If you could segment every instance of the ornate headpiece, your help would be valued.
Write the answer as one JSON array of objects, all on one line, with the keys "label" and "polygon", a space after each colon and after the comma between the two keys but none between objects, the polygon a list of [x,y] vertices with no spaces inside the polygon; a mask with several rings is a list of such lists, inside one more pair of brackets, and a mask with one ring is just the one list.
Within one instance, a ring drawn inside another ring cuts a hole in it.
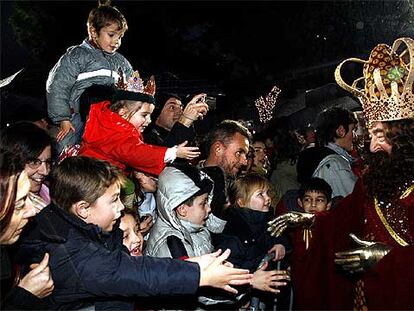
[{"label": "ornate headpiece", "polygon": [[[398,38],[391,47],[385,44],[378,44],[372,51],[367,61],[356,58],[351,58],[344,61],[339,64],[335,71],[335,77],[337,84],[354,95],[361,101],[366,121],[369,125],[376,121],[388,121],[414,118],[414,96],[413,91],[414,69],[414,40],[410,38]],[[355,62],[364,64],[363,69],[363,76],[355,80],[352,85],[348,85],[341,77],[341,67],[348,62]],[[402,42],[408,48],[399,54],[397,52]],[[364,81],[363,87],[358,87],[358,82]]]},{"label": "ornate headpiece", "polygon": [[114,96],[114,100],[130,100],[146,102],[150,103],[155,104],[155,99],[154,97],[156,89],[155,79],[152,75],[145,86],[144,83],[140,76],[138,71],[134,71],[132,76],[126,81],[122,72],[119,73],[119,78],[116,84],[117,91],[116,91]]}]

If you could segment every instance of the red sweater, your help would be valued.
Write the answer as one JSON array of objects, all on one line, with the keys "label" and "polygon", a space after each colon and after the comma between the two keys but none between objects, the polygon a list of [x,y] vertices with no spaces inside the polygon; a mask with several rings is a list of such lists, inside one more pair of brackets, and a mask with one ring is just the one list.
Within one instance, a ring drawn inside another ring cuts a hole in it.
[{"label": "red sweater", "polygon": [[110,101],[104,101],[91,106],[88,120],[86,124],[79,155],[87,156],[108,161],[121,169],[125,172],[130,168],[146,172],[153,175],[159,175],[165,166],[164,158],[167,148],[159,146],[149,145],[144,143],[142,135],[133,125],[123,118],[117,113],[111,111],[108,107]]}]

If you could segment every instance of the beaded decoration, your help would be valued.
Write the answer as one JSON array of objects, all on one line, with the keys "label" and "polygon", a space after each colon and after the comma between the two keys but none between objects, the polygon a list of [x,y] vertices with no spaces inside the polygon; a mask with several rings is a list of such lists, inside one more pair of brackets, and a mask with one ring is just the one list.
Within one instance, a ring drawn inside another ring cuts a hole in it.
[{"label": "beaded decoration", "polygon": [[[414,39],[406,37],[397,39],[391,47],[385,44],[379,44],[371,51],[369,59],[367,61],[357,58],[350,58],[340,63],[335,71],[335,79],[339,86],[355,95],[360,101],[369,127],[376,121],[389,121],[414,118],[414,96],[413,92],[414,70],[413,66],[414,62]],[[341,70],[343,65],[349,62],[353,62],[363,64],[363,76],[357,79],[350,85],[345,82],[341,76]],[[398,50],[402,44],[405,44],[407,48],[398,55]],[[358,84],[363,81],[364,83],[363,87],[359,87]]]}]

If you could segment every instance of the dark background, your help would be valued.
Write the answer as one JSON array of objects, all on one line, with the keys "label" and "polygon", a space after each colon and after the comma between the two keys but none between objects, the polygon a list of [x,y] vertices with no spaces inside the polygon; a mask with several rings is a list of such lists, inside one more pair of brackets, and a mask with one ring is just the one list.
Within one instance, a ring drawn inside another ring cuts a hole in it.
[{"label": "dark background", "polygon": [[[392,44],[393,40],[401,36],[413,36],[414,1],[262,1],[182,1],[113,1],[112,5],[117,6],[127,19],[129,27],[119,50],[145,78],[155,73],[159,89],[171,88],[182,94],[203,91],[219,96],[217,112],[227,117],[257,119],[253,102],[258,97],[266,94],[276,83],[282,90],[280,97],[283,103],[308,90],[313,103],[317,102],[321,87],[334,82],[333,73],[338,62],[349,57],[367,58],[370,50],[378,43]],[[24,67],[25,71],[9,86],[2,91],[8,99],[2,93],[2,120],[22,101],[31,101],[35,104],[44,106],[45,84],[48,72],[69,46],[77,45],[87,36],[86,22],[89,11],[97,5],[97,1],[1,1],[1,79]],[[351,67],[348,72],[351,77],[358,70]]]}]

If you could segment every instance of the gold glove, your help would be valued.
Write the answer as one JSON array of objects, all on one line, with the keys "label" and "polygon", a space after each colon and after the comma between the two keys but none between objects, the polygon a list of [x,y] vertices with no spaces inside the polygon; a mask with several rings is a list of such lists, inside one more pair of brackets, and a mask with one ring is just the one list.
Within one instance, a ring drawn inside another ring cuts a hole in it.
[{"label": "gold glove", "polygon": [[291,227],[297,227],[301,226],[305,228],[310,228],[313,224],[315,218],[314,214],[292,211],[277,217],[273,220],[268,223],[269,226],[267,231],[271,232],[271,235],[277,237],[281,235],[285,230],[286,228]]},{"label": "gold glove", "polygon": [[371,268],[389,252],[392,248],[382,243],[362,240],[357,237],[352,233],[350,233],[350,237],[357,243],[362,246],[362,247],[347,251],[335,253],[336,258],[335,263],[341,266],[345,270],[349,271],[351,273],[368,271]]}]

